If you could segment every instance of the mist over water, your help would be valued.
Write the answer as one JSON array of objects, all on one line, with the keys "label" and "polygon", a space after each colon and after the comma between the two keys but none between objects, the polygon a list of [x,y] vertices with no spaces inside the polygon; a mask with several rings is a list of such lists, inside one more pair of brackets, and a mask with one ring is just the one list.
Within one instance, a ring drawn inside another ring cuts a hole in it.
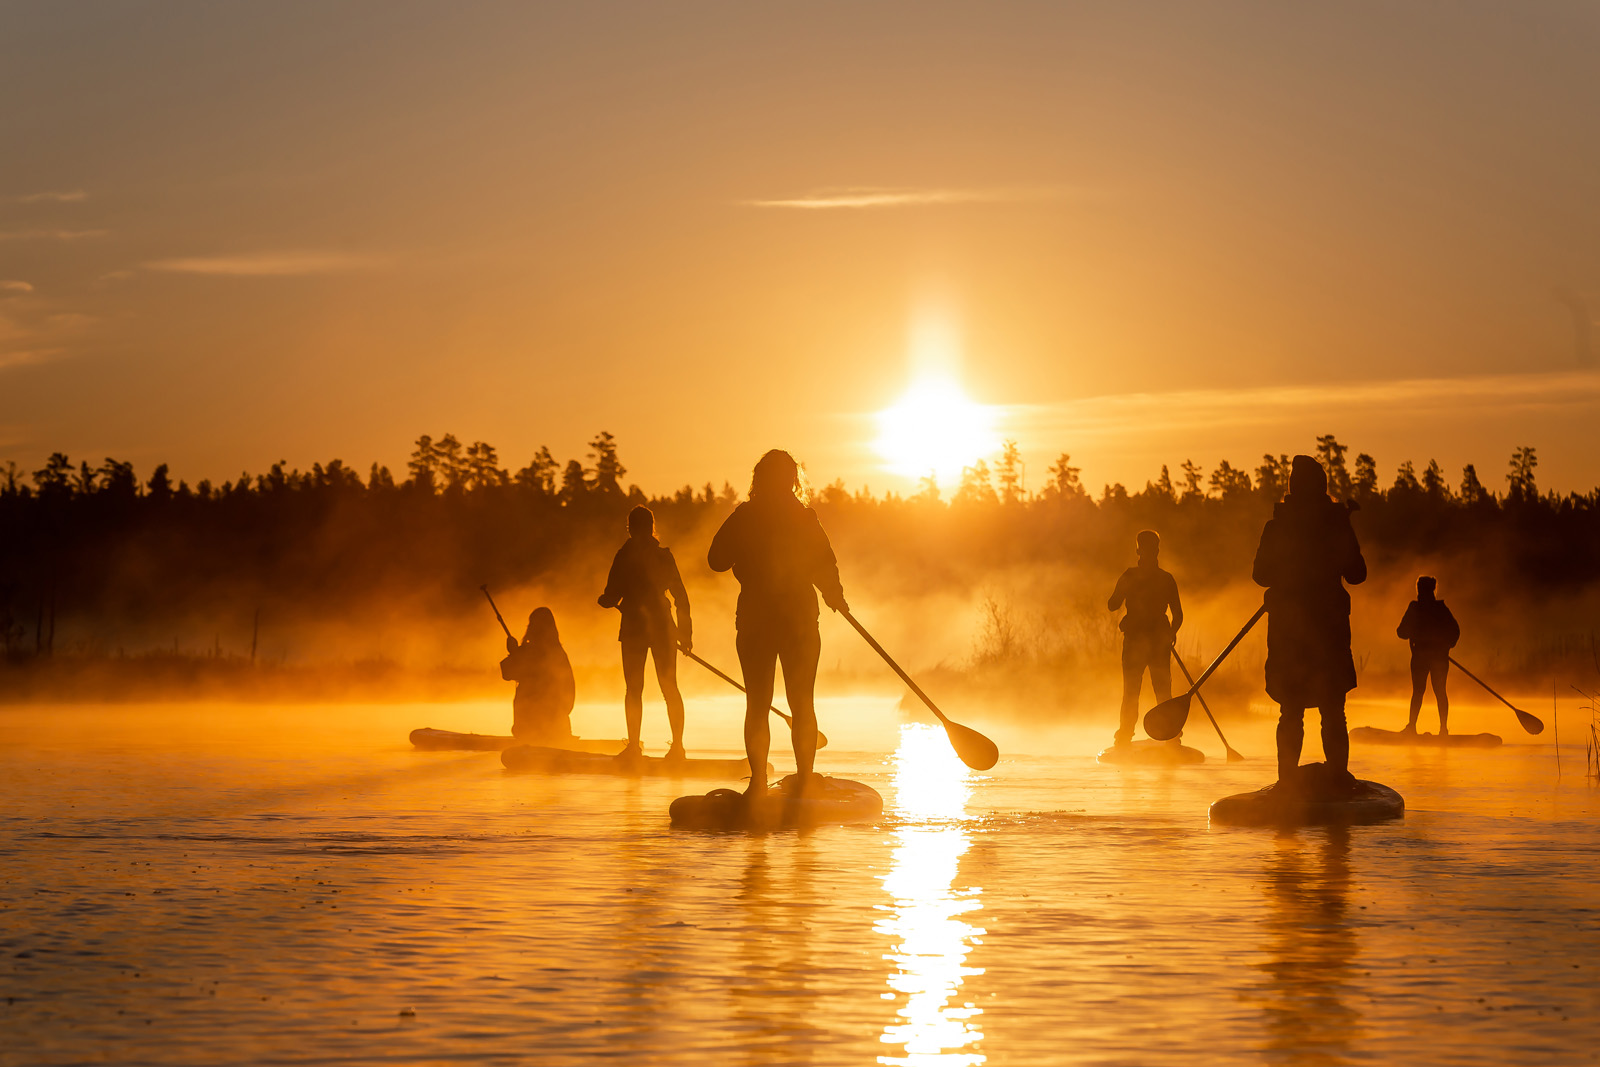
[{"label": "mist over water", "polygon": [[[403,741],[415,725],[503,730],[505,705],[65,707],[0,711],[0,776],[9,784],[0,835],[2,1063],[579,1062],[606,1055],[631,1063],[986,1064],[1488,1062],[1569,1064],[1590,1059],[1600,986],[1591,868],[1600,843],[1600,799],[1570,746],[1561,782],[1548,744],[1453,752],[1356,748],[1357,773],[1398,787],[1409,803],[1403,822],[1341,831],[1209,829],[1206,805],[1271,778],[1268,731],[1249,725],[1229,737],[1252,760],[1231,765],[1197,724],[1184,737],[1212,756],[1204,766],[1173,771],[1100,767],[1091,758],[1110,728],[1031,735],[1000,725],[1001,765],[981,775],[952,760],[939,732],[880,697],[822,699],[823,769],[872,783],[887,801],[881,824],[759,836],[676,833],[666,825],[669,800],[706,784],[506,775],[492,754],[413,753]],[[737,751],[737,700],[692,702],[689,746],[704,755]],[[580,735],[615,734],[619,708],[582,704],[573,718]],[[1468,702],[1454,710],[1462,731],[1505,725],[1492,706]],[[1352,723],[1397,724],[1403,705],[1352,703]],[[656,708],[645,719],[647,748],[666,740]]]}]

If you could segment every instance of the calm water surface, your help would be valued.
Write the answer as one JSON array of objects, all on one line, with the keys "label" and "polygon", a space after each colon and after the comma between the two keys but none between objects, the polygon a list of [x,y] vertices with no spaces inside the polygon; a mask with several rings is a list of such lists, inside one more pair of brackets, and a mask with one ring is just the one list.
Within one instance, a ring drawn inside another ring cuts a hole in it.
[{"label": "calm water surface", "polygon": [[[404,733],[418,724],[495,730],[506,711],[481,705],[418,708],[108,707],[0,710],[0,1063],[574,1063],[602,1056],[629,1063],[807,1064],[1584,1063],[1600,1060],[1600,805],[1572,749],[1559,785],[1550,747],[1444,752],[1357,749],[1360,774],[1399,787],[1411,808],[1399,825],[1286,833],[1208,827],[1208,802],[1267,781],[1268,759],[1168,771],[1098,767],[1087,739],[1047,742],[999,731],[1007,758],[990,774],[973,774],[952,759],[937,729],[902,719],[886,700],[823,702],[827,770],[873,783],[887,800],[882,824],[758,837],[671,832],[664,813],[673,796],[717,784],[508,776],[493,755],[411,752]],[[705,738],[736,738],[737,705],[728,701],[692,720]],[[589,737],[616,733],[613,709],[580,708],[579,729]],[[1259,757],[1271,750],[1261,731],[1230,739]]]}]

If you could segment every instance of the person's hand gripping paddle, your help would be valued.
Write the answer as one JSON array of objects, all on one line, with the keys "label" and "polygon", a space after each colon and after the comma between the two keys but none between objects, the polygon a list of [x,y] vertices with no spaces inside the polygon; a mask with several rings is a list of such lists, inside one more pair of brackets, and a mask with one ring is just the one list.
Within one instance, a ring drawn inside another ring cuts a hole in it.
[{"label": "person's hand gripping paddle", "polygon": [[999,760],[999,751],[994,742],[977,731],[949,719],[855,618],[847,608],[838,608],[839,613],[852,625],[868,644],[893,670],[933,713],[944,728],[952,747],[963,763],[976,770],[990,770]]},{"label": "person's hand gripping paddle", "polygon": [[1185,693],[1158,704],[1145,715],[1144,722],[1145,732],[1153,739],[1164,741],[1177,737],[1181,733],[1189,713],[1191,700],[1200,688],[1268,610],[1263,604]]}]

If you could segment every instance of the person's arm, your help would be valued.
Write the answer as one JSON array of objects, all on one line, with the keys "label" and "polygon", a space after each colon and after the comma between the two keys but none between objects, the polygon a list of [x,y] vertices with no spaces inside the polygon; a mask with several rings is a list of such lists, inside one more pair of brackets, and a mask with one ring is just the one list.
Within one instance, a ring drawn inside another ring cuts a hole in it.
[{"label": "person's arm", "polygon": [[671,597],[675,608],[679,645],[685,651],[692,650],[692,622],[689,598],[674,556],[669,549],[662,548],[666,565],[667,590]]},{"label": "person's arm", "polygon": [[739,529],[742,523],[741,514],[742,505],[730,514],[713,537],[708,553],[707,560],[710,569],[715,572],[726,572],[736,564],[739,553]]},{"label": "person's arm", "polygon": [[1278,535],[1275,527],[1276,519],[1268,521],[1263,530],[1253,564],[1252,579],[1259,586],[1270,588],[1278,582],[1280,568],[1279,563]]},{"label": "person's arm", "polygon": [[598,599],[599,606],[606,609],[616,607],[621,601],[623,594],[623,561],[624,549],[619,549],[610,568],[606,585],[604,590]]},{"label": "person's arm", "polygon": [[1411,602],[1405,611],[1396,632],[1399,638],[1410,641],[1415,631],[1416,617],[1416,602]]},{"label": "person's arm", "polygon": [[1359,585],[1367,579],[1368,569],[1350,519],[1350,512],[1345,512],[1345,530],[1347,534],[1346,557],[1341,576],[1349,585]]},{"label": "person's arm", "polygon": [[1128,571],[1125,570],[1118,578],[1112,594],[1107,603],[1108,611],[1117,611],[1122,607],[1126,599],[1126,585],[1128,578]]},{"label": "person's arm", "polygon": [[1177,585],[1175,578],[1169,578],[1170,590],[1169,606],[1171,614],[1171,632],[1175,638],[1181,626],[1184,617]]},{"label": "person's arm", "polygon": [[813,540],[813,583],[820,592],[825,603],[834,611],[848,610],[835,554],[815,512],[808,508],[807,513],[814,531]]},{"label": "person's arm", "polygon": [[1455,648],[1460,638],[1461,632],[1459,624],[1451,611],[1441,601],[1440,606],[1442,616],[1444,635],[1447,639],[1446,648]]}]

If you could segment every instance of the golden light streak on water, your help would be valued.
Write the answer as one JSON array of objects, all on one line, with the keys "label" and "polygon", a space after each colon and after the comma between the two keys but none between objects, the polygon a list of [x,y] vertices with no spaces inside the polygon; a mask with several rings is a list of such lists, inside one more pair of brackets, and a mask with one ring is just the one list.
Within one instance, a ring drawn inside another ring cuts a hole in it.
[{"label": "golden light streak on water", "polygon": [[884,958],[896,966],[886,980],[892,992],[883,997],[900,1003],[895,1020],[886,1026],[879,1040],[902,1049],[904,1054],[879,1056],[879,1063],[909,1067],[971,1067],[987,1060],[975,1047],[983,1036],[976,1020],[983,1010],[960,997],[964,980],[984,971],[967,965],[968,954],[986,931],[962,918],[981,909],[981,887],[956,888],[960,860],[970,845],[969,831],[960,824],[971,789],[969,770],[954,756],[941,730],[927,724],[905,724],[894,759],[895,815],[915,823],[898,828],[891,868],[883,883],[893,903],[879,906],[887,913],[874,928],[895,942]]}]

